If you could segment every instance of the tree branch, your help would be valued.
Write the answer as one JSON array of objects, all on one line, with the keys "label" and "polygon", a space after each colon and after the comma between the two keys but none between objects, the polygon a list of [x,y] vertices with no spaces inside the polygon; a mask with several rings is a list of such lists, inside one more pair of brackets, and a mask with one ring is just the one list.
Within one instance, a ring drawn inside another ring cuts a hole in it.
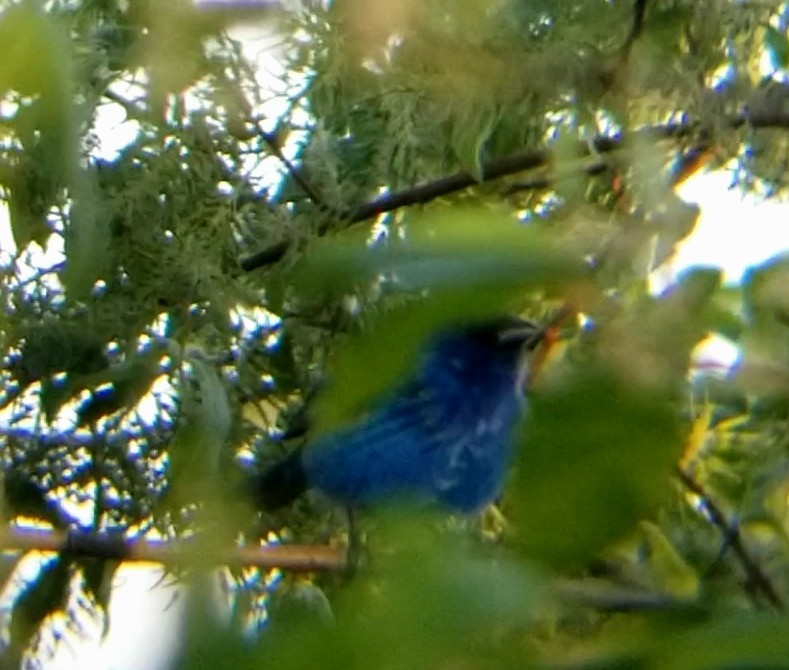
[{"label": "tree branch", "polygon": [[289,175],[313,203],[321,210],[331,213],[323,198],[316,188],[305,178],[300,169],[293,164],[283,153],[275,137],[271,134],[263,132],[262,137],[263,141],[275,157],[283,164]]},{"label": "tree branch", "polygon": [[[79,556],[85,556],[124,561],[149,561],[167,564],[179,563],[188,558],[190,550],[194,550],[199,544],[194,541],[169,542],[149,540],[129,540],[121,535],[75,531],[74,532],[7,529],[0,538],[0,544],[4,550],[38,551],[50,551]],[[233,565],[255,566],[265,570],[277,568],[294,572],[310,572],[322,570],[343,570],[346,566],[345,552],[341,548],[324,545],[269,545],[257,547],[253,546],[234,547],[218,555],[219,563]]]},{"label": "tree branch", "polygon": [[701,485],[682,469],[677,468],[677,475],[683,485],[692,493],[703,499],[706,512],[711,522],[721,530],[725,541],[732,549],[745,573],[747,581],[746,585],[761,593],[774,608],[781,611],[785,610],[785,604],[770,580],[759,565],[750,555],[744,545],[739,529],[728,521],[722,511],[709,496]]},{"label": "tree branch", "polygon": [[[336,219],[341,222],[340,229],[410,205],[427,203],[435,199],[516,173],[548,166],[552,154],[548,148],[544,148],[493,160],[483,165],[481,179],[477,179],[467,172],[462,171],[400,191],[386,194],[369,201],[350,211],[338,213]],[[709,140],[705,131],[698,123],[669,123],[664,125],[643,127],[628,135],[616,137],[598,136],[590,144],[579,142],[577,149],[579,156],[610,153],[626,146],[631,138],[650,139],[654,141],[684,138],[695,134],[700,136],[700,146],[706,147]],[[754,128],[789,128],[789,112],[773,106],[763,108],[755,108],[728,117],[726,123],[730,129],[736,130],[746,124]],[[241,260],[240,265],[244,271],[249,272],[275,263],[281,259],[292,246],[289,240],[280,240],[275,243]],[[519,189],[516,185],[513,190],[522,190],[529,187],[544,188],[554,181],[556,177],[545,177],[522,183]],[[596,174],[601,171],[600,162],[581,168],[588,174]],[[331,229],[327,221],[317,229],[320,236],[326,234]]]},{"label": "tree branch", "polygon": [[633,45],[639,38],[643,32],[644,18],[646,10],[647,0],[635,0],[633,7],[633,16],[631,28],[627,38],[623,46],[622,51],[626,59],[629,58]]},{"label": "tree branch", "polygon": [[[551,150],[545,148],[496,159],[483,165],[482,176],[479,180],[467,172],[462,171],[400,191],[386,194],[365,203],[353,210],[338,214],[336,218],[346,227],[407,206],[426,203],[441,197],[464,190],[478,184],[488,182],[520,172],[548,166],[551,156]],[[274,263],[281,259],[290,248],[289,241],[279,241],[240,261],[241,268],[248,272]],[[689,124],[667,124],[635,131],[634,136],[646,135],[655,139],[666,139],[688,135],[695,131],[695,127]],[[626,139],[600,136],[591,143],[593,151],[600,154],[612,152],[624,146]],[[578,155],[589,155],[592,151],[587,143],[578,142]],[[317,230],[320,235],[326,234],[330,228],[327,222]],[[599,172],[600,167],[596,165],[586,169],[593,174]],[[536,184],[542,188],[546,181],[541,179]]]}]

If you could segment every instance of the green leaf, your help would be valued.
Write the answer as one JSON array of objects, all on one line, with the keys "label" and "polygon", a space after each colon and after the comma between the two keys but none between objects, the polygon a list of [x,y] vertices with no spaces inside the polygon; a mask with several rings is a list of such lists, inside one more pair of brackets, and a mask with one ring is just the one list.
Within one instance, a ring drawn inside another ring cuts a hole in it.
[{"label": "green leaf", "polygon": [[71,299],[80,300],[89,296],[97,280],[108,275],[110,264],[110,232],[107,223],[109,219],[107,212],[103,211],[101,195],[88,173],[82,172],[77,176],[74,189],[74,200],[72,204],[65,236],[65,253],[67,260],[65,271],[62,275],[67,294]]},{"label": "green leaf", "polygon": [[558,127],[557,134],[553,146],[553,171],[555,179],[555,187],[557,196],[567,203],[578,203],[583,201],[587,181],[582,168],[584,161],[583,156],[579,156],[578,145],[578,136],[577,129],[561,123]]},{"label": "green leaf", "polygon": [[680,599],[694,600],[698,595],[700,583],[698,574],[683,558],[660,527],[653,523],[643,520],[640,525],[640,529],[648,548],[650,573],[654,585],[662,592]]},{"label": "green leaf", "polygon": [[27,165],[27,161],[23,159],[7,176],[5,183],[9,190],[8,197],[8,208],[12,234],[17,249],[23,249],[32,241],[43,247],[52,231],[48,223],[48,207],[55,195],[55,189],[40,179],[34,168]]},{"label": "green leaf", "polygon": [[789,638],[786,633],[789,622],[786,616],[752,614],[713,619],[703,625],[671,636],[656,648],[652,667],[668,670],[706,670],[714,668],[777,668],[786,667],[786,662],[789,657]]},{"label": "green leaf", "polygon": [[682,440],[676,408],[667,395],[652,387],[640,388],[610,369],[587,362],[584,367],[570,370],[565,377],[530,397],[528,417],[524,422],[511,490],[512,515],[517,524],[518,543],[527,557],[558,567],[581,567],[611,542],[633,529],[636,523],[667,498],[673,468],[681,452]]},{"label": "green leaf", "polygon": [[[55,89],[68,83],[56,81],[55,75],[63,72],[69,62],[61,60],[66,54],[55,51],[58,47],[63,47],[64,35],[52,19],[36,8],[34,3],[20,3],[4,11],[0,20],[0,36],[6,49],[5,56],[0,67],[0,86],[4,89],[14,89],[23,95],[31,96]],[[61,56],[60,60],[53,56]]]},{"label": "green leaf", "polygon": [[[137,404],[148,391],[155,380],[161,373],[159,365],[160,353],[153,348],[142,354],[132,354],[128,359],[101,372],[76,378],[67,382],[67,387],[75,392],[79,389],[91,389],[91,396],[80,407],[78,411],[79,425],[90,424],[123,408],[130,408]],[[62,397],[58,395],[57,399],[62,401]]]},{"label": "green leaf", "polygon": [[396,670],[416,668],[465,667],[525,667],[530,667],[521,647],[504,636],[510,628],[521,630],[530,623],[537,603],[544,594],[546,586],[537,574],[502,556],[475,556],[466,542],[427,530],[434,520],[398,514],[377,527],[377,536],[386,538],[386,550],[380,553],[374,569],[356,580],[339,597],[335,605],[336,623],[330,626],[314,624],[314,620],[284,622],[292,624],[279,626],[273,621],[267,659],[274,668],[336,667],[357,670],[381,667],[381,650],[387,650],[386,667]]},{"label": "green leaf", "polygon": [[[191,357],[189,360],[193,368],[195,379],[199,388],[199,418],[207,440],[219,444],[223,443],[228,436],[232,427],[232,413],[226,388],[222,382],[216,369],[212,364],[199,358]],[[213,467],[217,466],[219,462],[215,461]],[[198,408],[194,405],[192,409]]]},{"label": "green leaf", "polygon": [[789,254],[780,254],[759,265],[750,269],[743,277],[743,308],[746,315],[756,326],[769,325],[777,321],[784,325],[789,324],[789,296],[785,290],[789,279]]},{"label": "green leaf", "polygon": [[769,25],[765,27],[764,40],[764,47],[768,55],[773,70],[785,69],[789,63],[789,40],[785,31],[780,31]]},{"label": "green leaf", "polygon": [[579,283],[589,285],[591,281],[574,241],[557,239],[535,227],[521,224],[509,212],[496,208],[451,208],[437,207],[409,219],[409,237],[403,241],[394,240],[370,248],[366,237],[357,233],[318,241],[311,247],[293,279],[296,288],[312,299],[326,299],[385,278],[402,291],[430,289],[461,289],[484,286],[512,287],[520,286],[553,290]]},{"label": "green leaf", "polygon": [[491,136],[497,120],[496,110],[491,108],[481,113],[477,113],[471,118],[458,120],[453,130],[452,147],[461,167],[478,181],[482,180],[484,176],[482,168],[482,157],[483,147]]},{"label": "green leaf", "polygon": [[31,98],[29,104],[20,106],[9,125],[14,129],[27,155],[10,180],[12,229],[17,247],[22,248],[31,240],[42,242],[47,235],[46,214],[59,188],[70,183],[77,165],[77,142],[73,85],[72,51],[67,33],[52,19],[36,8],[35,3],[20,3],[0,13],[0,44],[4,45],[3,57],[0,61],[0,97],[12,93]]},{"label": "green leaf", "polygon": [[232,428],[232,413],[227,392],[213,365],[196,355],[192,355],[187,358],[191,367],[191,374],[183,375],[180,390],[181,411],[178,428],[169,446],[171,492],[177,505],[214,493],[223,448]]}]

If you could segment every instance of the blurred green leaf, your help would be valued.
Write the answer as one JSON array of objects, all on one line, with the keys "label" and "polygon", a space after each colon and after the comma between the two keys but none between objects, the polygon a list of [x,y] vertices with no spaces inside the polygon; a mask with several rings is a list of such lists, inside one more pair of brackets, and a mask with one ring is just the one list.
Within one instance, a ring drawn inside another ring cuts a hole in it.
[{"label": "blurred green leaf", "polygon": [[62,277],[67,292],[71,299],[82,300],[88,297],[93,289],[97,280],[108,277],[111,265],[110,250],[110,233],[108,223],[108,214],[102,206],[101,194],[92,181],[92,176],[84,171],[76,175],[73,193],[74,200],[72,204],[64,242],[67,263]]},{"label": "blurred green leaf", "polygon": [[785,667],[789,654],[789,638],[786,633],[789,622],[785,616],[753,614],[749,616],[742,615],[719,619],[714,618],[704,624],[671,636],[656,647],[650,667],[668,670],[699,670],[747,668],[752,669],[776,669]]},{"label": "blurred green leaf", "polygon": [[409,234],[405,240],[392,240],[369,247],[367,240],[358,232],[329,239],[316,240],[309,250],[303,263],[296,271],[293,283],[308,296],[324,298],[342,293],[376,280],[383,280],[401,291],[422,291],[428,289],[458,289],[483,286],[513,287],[539,287],[545,291],[591,282],[580,251],[574,248],[572,240],[557,239],[538,227],[518,223],[511,213],[497,208],[448,208],[437,207],[409,219]]},{"label": "blurred green leaf", "polygon": [[[272,628],[268,658],[271,665],[282,669],[314,667],[360,669],[385,666],[392,669],[447,667],[475,667],[479,664],[501,662],[515,652],[508,635],[528,624],[545,589],[542,579],[522,565],[499,556],[475,556],[468,544],[443,534],[427,531],[424,517],[412,517],[402,512],[377,528],[377,537],[385,538],[386,550],[378,552],[375,569],[369,574],[361,576],[342,593],[335,606],[336,623],[332,625],[304,623]],[[530,667],[529,659],[516,653],[519,667]]]},{"label": "blurred green leaf", "polygon": [[577,129],[563,124],[558,129],[553,145],[553,170],[556,180],[555,186],[557,194],[564,202],[576,204],[582,202],[584,192],[586,188],[586,180],[582,168],[583,156],[579,156],[577,138]]},{"label": "blurred green leaf", "polygon": [[273,627],[280,627],[284,625],[302,626],[309,621],[319,622],[326,625],[334,623],[335,619],[331,604],[325,592],[312,581],[298,580],[293,583],[287,583],[277,591],[269,607],[269,614],[271,618]]},{"label": "blurred green leaf", "polygon": [[462,169],[472,175],[477,181],[481,181],[483,177],[482,160],[482,151],[485,144],[491,136],[497,120],[497,115],[495,109],[490,109],[483,112],[469,111],[466,118],[458,121],[453,128],[453,135],[452,146]]},{"label": "blurred green leaf", "polygon": [[405,374],[413,368],[420,350],[426,339],[442,328],[462,322],[510,312],[516,292],[512,289],[478,287],[452,291],[442,291],[398,309],[392,309],[372,320],[371,327],[340,342],[334,347],[328,371],[328,385],[316,399],[312,408],[315,414],[315,427],[319,432],[330,429],[355,418],[368,409],[373,400],[390,391]]},{"label": "blurred green leaf", "polygon": [[231,13],[201,11],[191,3],[180,0],[172,0],[166,3],[150,3],[146,5],[149,33],[137,44],[140,62],[147,67],[150,79],[151,109],[158,114],[164,112],[167,95],[178,95],[210,71],[204,43],[212,37],[217,37],[232,19]]},{"label": "blurred green leaf", "polygon": [[200,499],[211,493],[218,495],[217,482],[222,451],[232,428],[232,415],[227,391],[212,364],[198,356],[188,356],[192,372],[183,376],[180,392],[181,405],[180,422],[175,434],[169,445],[170,465],[169,473],[171,490],[170,494],[179,505],[197,495]]},{"label": "blurred green leaf", "polygon": [[17,4],[5,10],[0,17],[0,39],[7,49],[0,65],[0,88],[4,93],[10,90],[16,91],[22,95],[37,98],[34,108],[37,112],[35,119],[41,124],[39,129],[54,132],[63,122],[70,131],[70,109],[63,109],[62,106],[70,106],[72,90],[72,74],[71,51],[67,34],[55,20],[38,9],[34,3],[25,2]]},{"label": "blurred green leaf", "polygon": [[[74,392],[84,389],[90,390],[90,397],[83,402],[78,409],[78,420],[80,425],[90,424],[125,407],[134,407],[147,392],[160,373],[159,360],[162,354],[153,348],[141,354],[133,353],[124,361],[92,375],[81,376],[67,382],[67,387]],[[55,397],[62,400],[60,396]]]},{"label": "blurred green leaf", "polygon": [[767,326],[777,321],[785,326],[789,326],[789,296],[786,291],[786,287],[789,280],[789,256],[782,254],[772,258],[761,265],[752,267],[743,277],[743,309],[747,317],[757,326]]},{"label": "blurred green leaf", "polygon": [[77,166],[77,142],[73,98],[73,75],[71,47],[67,32],[53,19],[38,9],[34,3],[21,3],[5,9],[0,16],[0,43],[6,48],[0,66],[0,95],[5,96],[12,92],[30,99],[20,104],[10,124],[27,154],[21,158],[7,184],[12,191],[10,200],[12,229],[17,247],[21,249],[31,241],[42,242],[49,233],[46,223],[46,214],[59,188],[70,184]]},{"label": "blurred green leaf", "polygon": [[679,553],[660,527],[653,523],[643,520],[640,525],[640,530],[648,548],[648,560],[652,579],[655,586],[663,593],[682,599],[693,600],[699,595],[700,579],[696,572]]},{"label": "blurred green leaf", "polygon": [[608,544],[634,528],[637,521],[654,511],[670,492],[669,479],[683,447],[676,406],[665,393],[653,387],[638,388],[613,370],[587,363],[583,369],[571,369],[562,379],[532,395],[523,429],[510,494],[512,515],[517,524],[517,542],[526,556],[556,567],[581,567]]},{"label": "blurred green leaf", "polygon": [[8,199],[8,210],[14,242],[18,249],[24,249],[31,240],[43,246],[52,232],[48,222],[48,210],[55,195],[57,183],[42,177],[34,165],[42,165],[37,163],[32,164],[24,157],[7,175],[5,183],[9,190]]}]

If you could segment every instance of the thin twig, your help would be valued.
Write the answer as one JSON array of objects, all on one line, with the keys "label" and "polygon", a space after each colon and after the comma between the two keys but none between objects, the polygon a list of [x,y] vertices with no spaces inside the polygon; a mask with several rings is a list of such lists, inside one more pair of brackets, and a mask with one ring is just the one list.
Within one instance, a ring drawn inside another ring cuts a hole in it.
[{"label": "thin twig", "polygon": [[149,116],[145,108],[134,101],[127,99],[110,88],[106,88],[102,93],[102,96],[111,102],[120,106],[124,109],[128,118],[136,120],[146,120]]},{"label": "thin twig", "polygon": [[722,511],[709,496],[702,486],[681,468],[677,468],[677,475],[683,485],[691,492],[704,500],[705,509],[711,521],[722,533],[726,541],[731,547],[746,575],[747,583],[760,592],[776,610],[784,611],[785,607],[783,600],[761,567],[750,555],[744,545],[739,529],[728,521]]},{"label": "thin twig", "polygon": [[293,180],[309,198],[315,206],[328,214],[332,214],[331,209],[325,202],[325,200],[315,187],[306,179],[299,168],[292,163],[284,154],[275,138],[270,133],[263,133],[262,138],[269,150],[285,167],[289,175]]}]

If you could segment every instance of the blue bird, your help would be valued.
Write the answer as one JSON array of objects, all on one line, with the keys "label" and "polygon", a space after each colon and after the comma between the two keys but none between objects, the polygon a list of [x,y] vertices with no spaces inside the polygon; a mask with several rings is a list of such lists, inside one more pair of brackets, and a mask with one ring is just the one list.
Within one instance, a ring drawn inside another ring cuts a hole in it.
[{"label": "blue bird", "polygon": [[273,510],[292,501],[309,488],[316,488],[333,500],[352,508],[398,499],[436,503],[450,511],[474,514],[496,499],[502,492],[511,453],[512,433],[524,407],[523,388],[527,370],[526,353],[541,341],[546,331],[531,322],[507,317],[444,331],[432,337],[423,348],[413,373],[359,422],[329,434],[291,453],[283,460],[251,478],[252,492],[260,509]]}]

